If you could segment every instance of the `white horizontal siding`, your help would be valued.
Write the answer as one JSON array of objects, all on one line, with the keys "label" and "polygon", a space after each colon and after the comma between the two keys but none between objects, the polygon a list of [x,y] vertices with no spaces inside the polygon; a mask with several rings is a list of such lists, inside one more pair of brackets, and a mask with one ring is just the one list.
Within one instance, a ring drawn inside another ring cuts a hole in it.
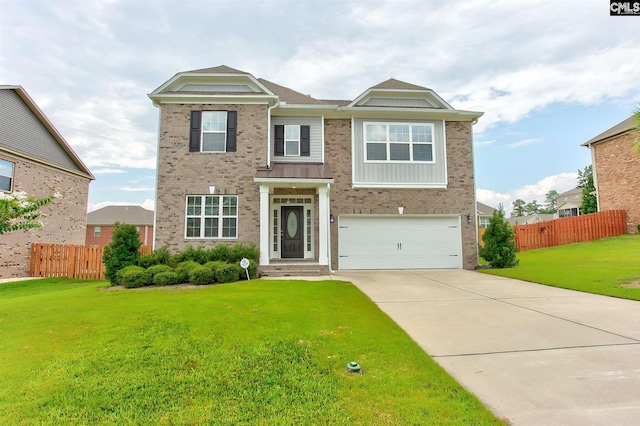
[{"label": "white horizontal siding", "polygon": [[[322,117],[272,117],[271,122],[271,146],[270,146],[272,162],[278,162],[282,163],[289,162],[305,162],[322,163]],[[310,125],[310,156],[275,156],[275,125]]]}]

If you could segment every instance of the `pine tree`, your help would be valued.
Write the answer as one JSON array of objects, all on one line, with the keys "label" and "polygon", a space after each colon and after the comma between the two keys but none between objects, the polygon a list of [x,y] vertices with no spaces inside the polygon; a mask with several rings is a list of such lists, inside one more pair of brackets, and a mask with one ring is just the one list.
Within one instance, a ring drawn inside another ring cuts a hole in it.
[{"label": "pine tree", "polygon": [[139,257],[139,249],[141,244],[137,228],[133,225],[116,223],[111,243],[104,248],[103,255],[103,261],[106,270],[105,275],[112,285],[117,285],[117,272],[124,267],[137,264]]},{"label": "pine tree", "polygon": [[514,232],[513,228],[505,218],[503,212],[495,210],[488,227],[482,237],[485,246],[480,248],[480,255],[494,268],[501,268],[517,266],[519,262],[516,256],[516,248],[514,240]]}]

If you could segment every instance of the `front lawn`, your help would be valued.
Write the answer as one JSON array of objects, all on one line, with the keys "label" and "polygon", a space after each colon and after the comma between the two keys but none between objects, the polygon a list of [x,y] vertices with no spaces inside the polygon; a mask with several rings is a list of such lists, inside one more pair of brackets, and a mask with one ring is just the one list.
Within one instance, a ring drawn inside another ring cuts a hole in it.
[{"label": "front lawn", "polygon": [[520,263],[516,268],[494,269],[482,269],[481,272],[553,286],[586,292],[635,300],[640,300],[640,235],[632,234],[581,243],[527,251],[516,253]]},{"label": "front lawn", "polygon": [[[430,359],[408,336],[352,284],[338,281],[254,281],[192,288],[169,287],[128,290],[106,289],[107,282],[50,279],[0,284],[0,418],[3,424],[39,425],[78,424],[144,424],[175,425],[207,424],[264,425],[310,424],[319,425],[424,424],[498,424],[502,423]],[[352,360],[362,365],[362,374],[348,373],[345,366]]]}]

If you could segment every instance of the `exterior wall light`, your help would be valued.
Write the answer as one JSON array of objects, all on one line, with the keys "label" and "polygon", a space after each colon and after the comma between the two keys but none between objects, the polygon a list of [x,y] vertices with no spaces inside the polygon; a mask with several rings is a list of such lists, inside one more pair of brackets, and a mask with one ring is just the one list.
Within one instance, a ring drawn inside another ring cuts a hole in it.
[{"label": "exterior wall light", "polygon": [[471,216],[469,213],[466,218],[467,220],[467,224],[471,224],[472,223]]}]

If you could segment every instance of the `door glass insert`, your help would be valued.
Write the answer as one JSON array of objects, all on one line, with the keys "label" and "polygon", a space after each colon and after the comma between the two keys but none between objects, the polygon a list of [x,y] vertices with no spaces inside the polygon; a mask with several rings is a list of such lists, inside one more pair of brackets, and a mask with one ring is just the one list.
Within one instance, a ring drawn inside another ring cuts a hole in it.
[{"label": "door glass insert", "polygon": [[294,211],[290,211],[287,216],[287,229],[288,237],[291,238],[295,238],[298,232],[298,218],[295,212]]}]

